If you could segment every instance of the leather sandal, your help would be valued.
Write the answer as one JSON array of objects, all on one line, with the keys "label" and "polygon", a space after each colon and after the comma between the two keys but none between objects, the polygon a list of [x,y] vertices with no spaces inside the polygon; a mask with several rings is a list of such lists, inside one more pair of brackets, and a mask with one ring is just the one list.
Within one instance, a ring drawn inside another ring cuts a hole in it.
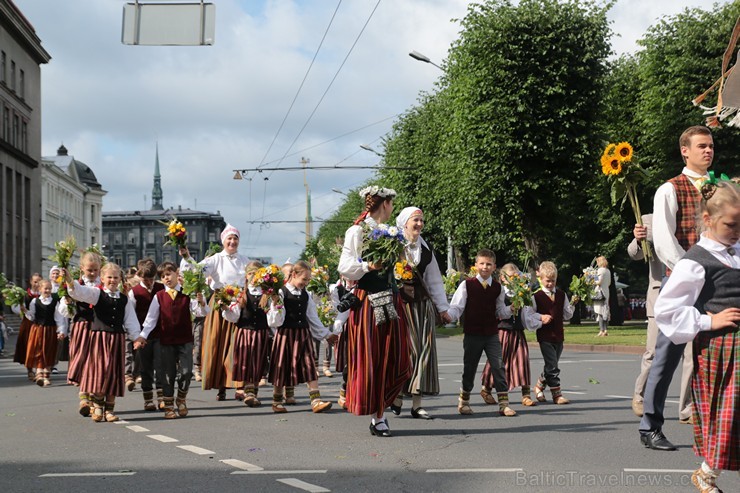
[{"label": "leather sandal", "polygon": [[507,406],[504,408],[499,410],[499,414],[502,416],[511,417],[518,415],[517,414],[514,410]]},{"label": "leather sandal", "polygon": [[249,407],[258,407],[261,405],[261,401],[259,401],[255,395],[250,393],[247,393],[245,398],[244,400],[244,404]]},{"label": "leather sandal", "polygon": [[530,407],[535,406],[538,404],[537,403],[533,401],[529,395],[527,395],[522,397],[522,404],[525,406]]},{"label": "leather sandal", "polygon": [[540,385],[539,379],[537,383],[534,387],[535,396],[537,401],[540,402],[546,402],[546,398],[544,394],[544,389],[545,388]]},{"label": "leather sandal", "polygon": [[332,406],[332,402],[321,401],[320,399],[316,399],[311,403],[312,413],[320,413],[329,410]]},{"label": "leather sandal", "polygon": [[480,394],[484,401],[487,405],[493,405],[497,404],[497,402],[493,395],[491,391],[485,388],[481,388]]},{"label": "leather sandal", "polygon": [[272,405],[272,409],[273,413],[286,413],[288,412],[286,408],[284,407],[282,403],[273,403]]},{"label": "leather sandal", "polygon": [[464,402],[460,401],[458,405],[458,410],[459,414],[464,415],[470,415],[474,414],[472,409],[469,404],[469,402]]}]

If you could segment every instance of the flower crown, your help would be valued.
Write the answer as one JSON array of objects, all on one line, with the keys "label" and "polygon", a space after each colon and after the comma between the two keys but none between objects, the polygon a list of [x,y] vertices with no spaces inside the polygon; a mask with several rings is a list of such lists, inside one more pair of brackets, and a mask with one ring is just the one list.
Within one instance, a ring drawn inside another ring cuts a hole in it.
[{"label": "flower crown", "polygon": [[361,198],[365,199],[366,196],[379,196],[384,198],[388,197],[393,198],[397,195],[396,191],[392,189],[375,186],[370,186],[358,191]]}]

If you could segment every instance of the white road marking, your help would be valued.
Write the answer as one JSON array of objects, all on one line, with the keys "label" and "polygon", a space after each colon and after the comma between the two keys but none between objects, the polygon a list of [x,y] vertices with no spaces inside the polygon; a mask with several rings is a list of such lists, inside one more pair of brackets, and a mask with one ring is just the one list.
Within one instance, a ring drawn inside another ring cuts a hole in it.
[{"label": "white road marking", "polygon": [[260,471],[234,471],[231,473],[232,475],[253,474],[259,475],[276,474],[282,475],[295,474],[323,474],[327,473],[327,470],[264,470]]},{"label": "white road marking", "polygon": [[204,455],[215,454],[215,452],[206,449],[191,445],[185,445],[181,446],[177,446],[178,448],[194,453],[198,455]]},{"label": "white road marking", "polygon": [[150,438],[161,442],[166,443],[178,442],[179,440],[169,437],[162,435],[148,435],[146,436]]},{"label": "white road marking", "polygon": [[38,476],[40,477],[99,477],[122,476],[131,476],[137,473],[133,471],[120,471],[118,472],[92,472],[70,473],[49,473]]},{"label": "white road marking", "polygon": [[676,404],[680,404],[680,402],[676,400],[667,400],[664,402],[669,403]]},{"label": "white road marking", "polygon": [[246,462],[235,459],[227,459],[219,461],[231,466],[242,470],[251,471],[262,471],[263,468]]},{"label": "white road marking", "polygon": [[524,470],[521,468],[460,468],[458,469],[429,469],[424,472],[429,473],[477,473],[500,472],[519,472]]},{"label": "white road marking", "polygon": [[563,390],[560,392],[564,393],[580,395],[586,395],[587,393],[588,392],[572,391]]},{"label": "white road marking", "polygon": [[119,419],[119,420],[114,422],[114,424],[120,425],[121,424],[126,424],[130,423],[128,421]]},{"label": "white road marking", "polygon": [[630,396],[612,395],[606,395],[604,396],[610,398],[623,399],[627,399],[631,400],[633,398]]},{"label": "white road marking", "polygon": [[694,470],[689,470],[667,469],[632,469],[626,468],[622,470],[625,472],[632,472],[655,473],[671,473],[690,474],[694,472]]},{"label": "white road marking", "polygon": [[146,432],[150,431],[149,429],[136,425],[130,425],[132,426],[127,426],[128,429],[137,433],[142,432]]},{"label": "white road marking", "polygon": [[622,362],[629,362],[631,363],[635,361],[630,359],[593,359],[591,360],[562,360],[557,363],[562,364],[585,363],[601,363]]},{"label": "white road marking", "polygon": [[278,479],[277,481],[287,485],[306,491],[313,493],[323,493],[330,492],[331,490],[299,480],[295,478],[288,478],[286,479]]}]

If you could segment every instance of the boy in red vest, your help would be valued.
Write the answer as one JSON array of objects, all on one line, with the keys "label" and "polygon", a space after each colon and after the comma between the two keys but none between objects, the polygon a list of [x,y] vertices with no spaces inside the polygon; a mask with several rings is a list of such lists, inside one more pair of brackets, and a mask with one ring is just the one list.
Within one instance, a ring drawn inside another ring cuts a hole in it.
[{"label": "boy in red vest", "polygon": [[453,320],[457,320],[462,314],[464,337],[463,341],[464,359],[464,366],[458,406],[458,413],[465,415],[473,414],[469,401],[475,377],[482,353],[485,352],[493,374],[499,402],[499,414],[503,416],[515,416],[516,412],[509,407],[508,386],[502,360],[502,350],[498,334],[498,320],[509,319],[512,315],[511,309],[505,303],[505,295],[501,286],[493,276],[496,261],[494,251],[483,249],[476,254],[475,266],[477,270],[477,276],[460,283],[451,301],[448,313]]},{"label": "boy in red vest", "polygon": [[[156,385],[160,410],[162,405],[162,392],[163,380],[158,370],[159,364],[159,330],[157,326],[150,335],[148,344],[137,351],[126,354],[126,376],[127,388],[131,391],[135,386],[135,374],[140,373],[144,402],[144,410],[149,411],[155,411],[158,407],[153,402],[153,389]],[[137,276],[141,282],[129,290],[128,296],[133,302],[136,314],[141,329],[153,299],[157,292],[164,289],[163,283],[154,281],[157,274],[157,267],[153,260],[148,258],[137,261]]]},{"label": "boy in red vest", "polygon": [[[166,261],[158,266],[158,274],[164,285],[165,289],[158,291],[153,298],[144,322],[141,337],[147,339],[156,326],[160,326],[159,353],[160,366],[158,370],[163,374],[164,418],[171,419],[188,415],[186,399],[192,377],[193,359],[193,335],[191,317],[191,310],[194,316],[206,316],[206,307],[204,297],[199,293],[197,299],[192,300],[181,292],[181,286],[178,279],[178,268],[174,263]],[[178,389],[176,402],[174,396],[175,383]],[[173,406],[177,405],[177,412]]]},{"label": "boy in red vest", "polygon": [[569,400],[562,396],[561,389],[559,361],[563,349],[564,335],[563,322],[572,318],[574,311],[565,292],[556,288],[557,274],[557,268],[553,262],[546,261],[541,263],[538,270],[538,277],[542,288],[533,295],[533,306],[523,308],[523,318],[526,329],[538,331],[536,335],[544,361],[544,369],[537,382],[534,389],[536,398],[539,402],[545,402],[544,390],[548,385],[551,390],[553,402],[559,405],[569,404]]}]

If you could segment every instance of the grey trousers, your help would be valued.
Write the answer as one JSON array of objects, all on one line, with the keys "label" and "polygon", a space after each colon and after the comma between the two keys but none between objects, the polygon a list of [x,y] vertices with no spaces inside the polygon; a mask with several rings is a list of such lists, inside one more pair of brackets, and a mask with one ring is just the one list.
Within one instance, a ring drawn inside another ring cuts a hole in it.
[{"label": "grey trousers", "polygon": [[175,385],[181,392],[187,392],[189,388],[192,376],[193,360],[193,342],[180,345],[160,345],[161,359],[161,372],[164,377],[163,393],[164,397],[174,397],[174,393]]},{"label": "grey trousers", "polygon": [[141,369],[141,389],[145,392],[152,391],[155,386],[158,389],[162,389],[164,384],[164,380],[161,370],[161,359],[160,343],[159,339],[153,339],[147,341],[146,345],[137,351],[137,355],[140,361]]},{"label": "grey trousers", "polygon": [[205,317],[195,317],[192,324],[194,341],[193,344],[193,363],[194,367],[200,370],[201,364],[201,348]]},{"label": "grey trousers", "polygon": [[544,361],[544,368],[540,378],[548,387],[560,387],[560,377],[559,360],[563,350],[563,343],[540,342],[539,345]]},{"label": "grey trousers", "polygon": [[466,392],[473,391],[475,377],[482,354],[485,353],[490,364],[495,386],[497,392],[508,392],[508,385],[502,359],[502,350],[498,334],[490,335],[477,335],[465,334],[463,339],[464,361],[464,365],[462,379],[462,390]]}]

